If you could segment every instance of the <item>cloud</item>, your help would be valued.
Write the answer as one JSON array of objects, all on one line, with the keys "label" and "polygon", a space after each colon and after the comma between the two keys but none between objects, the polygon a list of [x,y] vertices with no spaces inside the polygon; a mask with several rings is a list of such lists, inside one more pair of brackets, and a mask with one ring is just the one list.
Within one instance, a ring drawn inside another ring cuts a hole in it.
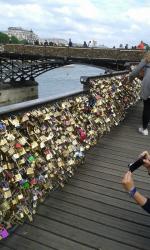
[{"label": "cloud", "polygon": [[47,38],[56,37],[63,38],[67,40],[71,37],[74,42],[83,42],[84,40],[88,41],[93,39],[98,41],[100,44],[104,44],[108,46],[119,45],[120,43],[133,45],[138,44],[140,40],[144,40],[145,42],[150,43],[148,40],[150,27],[149,12],[150,14],[150,5],[148,0],[128,0],[124,1],[120,0],[70,0],[44,0],[40,1],[34,0],[0,0],[1,7],[0,10],[0,30],[2,31],[11,26],[17,26],[27,29],[31,29],[41,37]]},{"label": "cloud", "polygon": [[150,17],[149,19],[150,13],[150,4],[149,6],[140,8],[132,9],[129,10],[127,14],[131,21],[132,19],[132,22],[139,24],[137,25],[141,25],[143,24],[147,26],[147,25],[150,26]]}]

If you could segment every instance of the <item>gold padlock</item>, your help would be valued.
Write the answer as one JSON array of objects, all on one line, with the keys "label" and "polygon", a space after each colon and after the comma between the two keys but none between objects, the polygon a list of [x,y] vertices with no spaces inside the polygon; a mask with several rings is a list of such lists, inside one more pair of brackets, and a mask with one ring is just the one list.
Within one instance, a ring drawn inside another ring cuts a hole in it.
[{"label": "gold padlock", "polygon": [[33,174],[34,174],[34,170],[33,167],[28,167],[30,168],[27,168],[26,172],[28,175]]},{"label": "gold padlock", "polygon": [[18,182],[22,180],[22,177],[20,173],[19,173],[15,175],[15,181]]},{"label": "gold padlock", "polygon": [[12,147],[8,150],[8,154],[11,156],[15,154],[15,151],[13,147]]},{"label": "gold padlock", "polygon": [[19,158],[18,165],[22,165],[25,164],[26,160],[23,158],[21,158],[20,160]]},{"label": "gold padlock", "polygon": [[0,146],[5,146],[3,145],[7,144],[7,140],[4,138],[0,140]]},{"label": "gold padlock", "polygon": [[1,205],[0,203],[0,210],[5,211],[9,210],[10,209],[10,205],[8,201],[5,200]]},{"label": "gold padlock", "polygon": [[11,190],[7,190],[6,192],[5,190],[3,194],[5,199],[10,198],[12,195]]},{"label": "gold padlock", "polygon": [[24,198],[23,194],[21,193],[22,194],[18,194],[17,198],[18,196],[18,200],[20,200]]},{"label": "gold padlock", "polygon": [[6,146],[1,147],[1,151],[4,153],[5,153],[9,150],[9,146],[8,145],[4,145]]},{"label": "gold padlock", "polygon": [[23,123],[29,120],[29,118],[27,114],[23,115],[23,116],[21,120],[22,123],[23,121]]},{"label": "gold padlock", "polygon": [[14,141],[15,140],[15,136],[12,134],[8,133],[7,136],[7,140],[10,141]]},{"label": "gold padlock", "polygon": [[2,170],[7,170],[8,169],[8,165],[6,164],[7,163],[3,164],[2,168],[4,169]]},{"label": "gold padlock", "polygon": [[25,149],[22,147],[23,148],[19,149],[19,156],[25,155],[26,153]]},{"label": "gold padlock", "polygon": [[24,146],[27,142],[26,138],[24,137],[22,137],[18,139],[18,142],[22,145]]},{"label": "gold padlock", "polygon": [[33,149],[34,149],[38,147],[38,143],[35,141],[31,143],[32,150]]},{"label": "gold padlock", "polygon": [[11,201],[13,205],[16,205],[18,203],[17,199],[12,199]]}]

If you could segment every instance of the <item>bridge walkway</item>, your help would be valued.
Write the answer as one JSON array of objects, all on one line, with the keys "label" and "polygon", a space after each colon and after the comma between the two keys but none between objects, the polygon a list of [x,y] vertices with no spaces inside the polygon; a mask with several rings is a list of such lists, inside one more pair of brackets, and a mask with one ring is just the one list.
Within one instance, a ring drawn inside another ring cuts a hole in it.
[{"label": "bridge walkway", "polygon": [[[90,250],[94,249],[101,250],[150,250],[150,236],[149,232],[150,224],[150,216],[134,203],[134,202],[123,189],[121,183],[122,176],[126,172],[128,163],[136,159],[140,152],[149,148],[150,143],[149,136],[145,137],[137,133],[137,128],[140,123],[142,108],[142,103],[140,102],[130,109],[126,118],[120,125],[112,129],[110,133],[102,137],[97,145],[87,152],[85,164],[80,167],[75,175],[65,187],[62,191],[58,190],[51,193],[44,203],[40,205],[34,219],[33,223],[27,222],[16,230],[7,240],[0,243],[0,250]],[[150,178],[144,168],[140,168],[134,175],[136,186],[142,193],[150,196]]]}]

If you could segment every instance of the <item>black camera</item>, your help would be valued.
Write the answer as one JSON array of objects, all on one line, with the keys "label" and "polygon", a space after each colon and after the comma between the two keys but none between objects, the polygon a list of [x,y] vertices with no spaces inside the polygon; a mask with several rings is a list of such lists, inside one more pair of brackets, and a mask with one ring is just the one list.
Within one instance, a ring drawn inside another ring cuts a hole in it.
[{"label": "black camera", "polygon": [[141,157],[136,160],[135,162],[128,165],[129,167],[129,171],[133,172],[141,166],[142,166],[144,162],[142,161],[145,159],[145,155]]}]

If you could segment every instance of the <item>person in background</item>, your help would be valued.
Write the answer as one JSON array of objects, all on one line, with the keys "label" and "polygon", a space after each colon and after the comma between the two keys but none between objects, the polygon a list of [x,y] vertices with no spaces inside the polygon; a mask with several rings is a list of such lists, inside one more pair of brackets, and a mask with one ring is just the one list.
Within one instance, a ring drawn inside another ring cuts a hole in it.
[{"label": "person in background", "polygon": [[88,43],[88,47],[92,47],[92,42],[90,40]]},{"label": "person in background", "polygon": [[138,44],[137,49],[144,49],[145,47],[144,42],[142,40],[139,45]]},{"label": "person in background", "polygon": [[51,40],[49,43],[49,46],[54,46],[54,44]]},{"label": "person in background", "polygon": [[39,40],[37,39],[34,43],[35,45],[39,45]]},{"label": "person in background", "polygon": [[97,41],[95,40],[92,41],[93,47],[96,47],[97,45]]},{"label": "person in background", "polygon": [[137,66],[137,67],[133,69],[133,70],[129,75],[129,82],[132,82],[134,79],[136,77],[142,72],[144,76],[143,76],[141,93],[141,97],[143,100],[143,106],[142,123],[142,127],[139,128],[139,132],[146,136],[148,135],[148,124],[150,120],[150,52],[146,52],[144,57],[141,61]]},{"label": "person in background", "polygon": [[72,47],[73,45],[72,41],[71,40],[70,38],[69,40],[69,44],[68,42],[69,47]]},{"label": "person in background", "polygon": [[132,49],[136,49],[136,46],[132,46]]},{"label": "person in background", "polygon": [[45,39],[44,46],[48,46],[48,41],[46,40]]},{"label": "person in background", "polygon": [[[147,212],[150,213],[150,199],[144,196],[139,192],[138,191],[135,186],[133,178],[133,175],[129,170],[124,176],[122,180],[122,184],[125,190],[129,193],[130,197],[132,197],[137,203],[139,205]],[[145,159],[143,160],[144,164],[143,166],[147,168],[149,176],[150,174],[150,154],[146,151],[145,151],[139,156],[145,156]]]},{"label": "person in background", "polygon": [[88,47],[86,41],[84,41],[83,46],[85,48],[87,48]]},{"label": "person in background", "polygon": [[146,47],[144,47],[146,51],[149,51],[150,50],[150,46],[146,43],[144,43],[144,46]]}]

